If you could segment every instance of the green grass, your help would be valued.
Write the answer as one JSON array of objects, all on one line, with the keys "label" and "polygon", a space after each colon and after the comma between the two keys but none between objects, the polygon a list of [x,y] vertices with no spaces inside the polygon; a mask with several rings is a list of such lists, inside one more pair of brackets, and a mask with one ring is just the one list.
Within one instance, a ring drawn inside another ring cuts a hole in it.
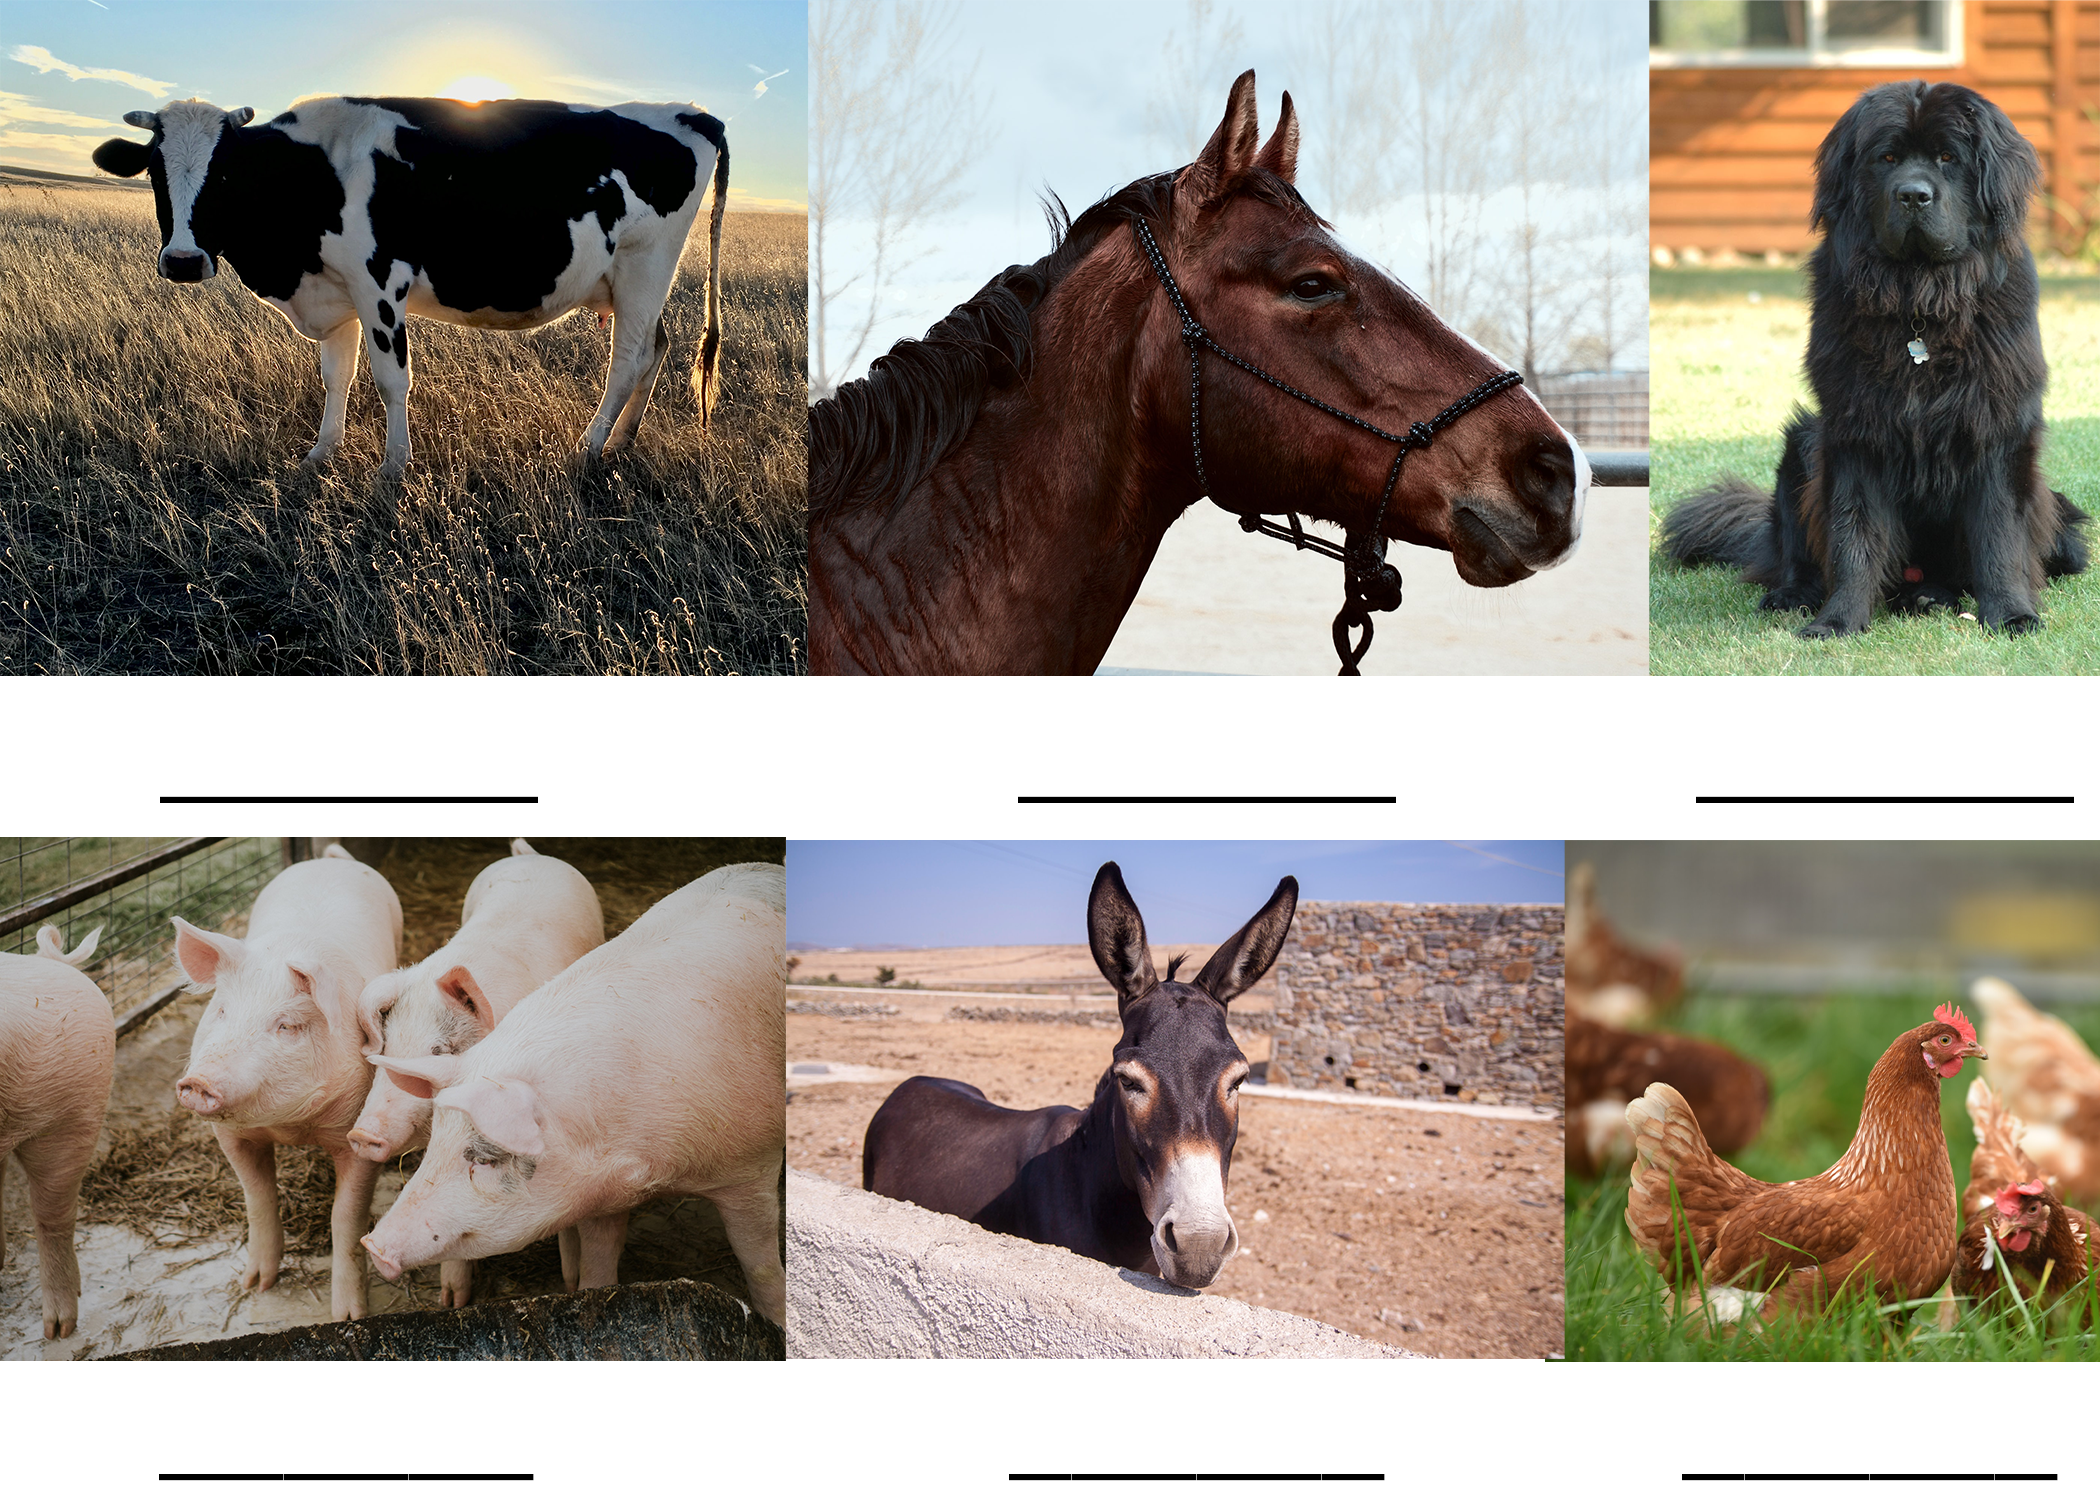
[{"label": "green grass", "polygon": [[[1857,1299],[1821,1318],[1779,1319],[1764,1330],[1709,1334],[1699,1318],[1674,1323],[1664,1301],[1662,1281],[1637,1252],[1623,1221],[1627,1175],[1619,1170],[1596,1182],[1570,1181],[1567,1216],[1567,1358],[1596,1360],[1675,1359],[2058,1359],[2095,1357],[2094,1338],[2070,1329],[2063,1309],[2030,1327],[2017,1309],[1979,1313],[1964,1309],[1952,1330],[1941,1329],[1937,1300],[1913,1308],[1876,1310]],[[1671,1029],[1716,1039],[1761,1063],[1771,1076],[1773,1105],[1758,1138],[1732,1160],[1763,1181],[1784,1181],[1820,1174],[1836,1161],[1855,1134],[1868,1071],[1894,1037],[1930,1018],[1934,1001],[1904,998],[1845,998],[1826,1001],[1701,996],[1671,1019]],[[1942,1111],[1958,1192],[1966,1187],[1974,1139],[1963,1104],[1976,1064],[1942,1086]],[[2090,1043],[2100,1040],[2100,1016],[2071,1012],[2064,1016]],[[2082,1294],[2100,1301],[2100,1287],[2087,1286]]]},{"label": "green grass", "polygon": [[[1678,500],[1729,471],[1770,486],[1780,454],[1780,428],[1795,405],[1809,401],[1800,366],[1808,328],[1801,274],[1792,270],[1657,270],[1651,273],[1651,336],[1654,354],[1651,545],[1650,666],[1654,674],[2089,674],[2100,670],[2100,572],[2056,582],[2045,592],[2041,633],[2005,637],[1947,613],[1923,617],[1879,615],[1865,636],[1807,642],[1796,635],[1806,616],[1763,614],[1755,606],[1763,591],[1724,567],[1678,568],[1655,551],[1661,518]],[[2052,377],[2044,411],[2052,427],[2043,465],[2053,484],[2088,511],[2100,510],[2100,278],[2060,277],[2043,280],[2041,325]]]}]

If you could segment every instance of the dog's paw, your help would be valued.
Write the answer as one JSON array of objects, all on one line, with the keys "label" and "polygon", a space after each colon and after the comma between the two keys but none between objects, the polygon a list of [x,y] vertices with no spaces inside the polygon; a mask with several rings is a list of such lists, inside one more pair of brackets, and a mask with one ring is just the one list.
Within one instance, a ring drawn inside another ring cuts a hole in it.
[{"label": "dog's paw", "polygon": [[1907,614],[1927,614],[1940,609],[1955,610],[1959,608],[1961,596],[1958,590],[1934,584],[1907,585],[1890,595],[1888,602],[1892,610]]},{"label": "dog's paw", "polygon": [[1786,586],[1768,590],[1759,602],[1758,607],[1761,611],[1780,613],[1813,610],[1820,607],[1822,600],[1809,590],[1795,586]]},{"label": "dog's paw", "polygon": [[1865,633],[1866,623],[1855,623],[1841,619],[1833,620],[1818,619],[1797,632],[1803,639],[1828,639]]}]

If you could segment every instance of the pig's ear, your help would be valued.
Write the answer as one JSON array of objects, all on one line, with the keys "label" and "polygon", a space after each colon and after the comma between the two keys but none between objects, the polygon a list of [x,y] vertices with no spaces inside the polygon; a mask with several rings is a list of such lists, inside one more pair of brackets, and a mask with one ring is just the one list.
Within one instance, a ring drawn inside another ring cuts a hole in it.
[{"label": "pig's ear", "polygon": [[455,1055],[439,1055],[416,1058],[394,1058],[375,1054],[367,1054],[367,1061],[384,1069],[394,1084],[417,1098],[432,1099],[439,1090],[449,1088],[457,1082],[464,1068],[461,1058]]},{"label": "pig's ear", "polygon": [[437,987],[448,1004],[472,1014],[485,1033],[493,1029],[495,1022],[491,1005],[466,966],[456,966],[437,980]]},{"label": "pig's ear", "polygon": [[522,1156],[539,1156],[547,1150],[537,1119],[537,1098],[530,1085],[520,1080],[479,1077],[445,1092],[437,1103],[460,1109],[468,1115],[477,1130],[490,1141]]},{"label": "pig's ear", "polygon": [[175,916],[172,920],[176,935],[174,955],[194,994],[213,989],[219,981],[222,972],[237,965],[245,948],[241,940],[205,931]]},{"label": "pig's ear", "polygon": [[287,965],[296,989],[313,999],[331,1033],[340,1036],[354,1035],[359,1032],[358,999],[364,983],[360,975],[346,973],[341,958],[321,956],[292,962]]},{"label": "pig's ear", "polygon": [[378,1052],[384,1049],[384,1034],[383,1019],[398,1000],[414,970],[402,969],[382,974],[367,983],[357,1002],[357,1015],[363,1049],[369,1052]]}]

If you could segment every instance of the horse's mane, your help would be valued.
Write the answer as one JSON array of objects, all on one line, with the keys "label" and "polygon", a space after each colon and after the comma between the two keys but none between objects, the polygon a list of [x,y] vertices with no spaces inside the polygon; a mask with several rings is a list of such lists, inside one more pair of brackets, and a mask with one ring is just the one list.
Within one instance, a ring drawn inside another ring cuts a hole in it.
[{"label": "horse's mane", "polygon": [[[1178,170],[1137,180],[1102,198],[1073,220],[1054,193],[1043,200],[1052,238],[1052,252],[1030,266],[1009,266],[919,339],[904,339],[872,363],[867,376],[845,384],[810,409],[810,514],[841,512],[877,502],[893,503],[910,492],[968,432],[988,394],[1028,378],[1034,357],[1033,312],[1108,233],[1137,218],[1163,224],[1172,212]],[[1280,176],[1258,169],[1229,183],[1226,195],[1244,193],[1283,208],[1311,212],[1294,188]]]}]

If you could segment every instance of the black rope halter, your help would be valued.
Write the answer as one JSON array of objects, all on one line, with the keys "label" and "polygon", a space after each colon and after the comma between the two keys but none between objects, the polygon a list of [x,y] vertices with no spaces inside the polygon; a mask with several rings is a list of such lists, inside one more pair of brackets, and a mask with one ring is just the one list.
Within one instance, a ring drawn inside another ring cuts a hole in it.
[{"label": "black rope halter", "polygon": [[[1402,602],[1402,576],[1385,558],[1384,519],[1408,452],[1429,447],[1436,434],[1493,396],[1522,382],[1521,373],[1507,370],[1492,377],[1427,421],[1412,424],[1405,435],[1390,432],[1287,384],[1221,346],[1191,312],[1145,220],[1131,220],[1151,268],[1164,287],[1180,317],[1180,336],[1190,356],[1191,436],[1198,481],[1204,495],[1228,510],[1213,494],[1203,465],[1200,354],[1204,348],[1267,384],[1339,420],[1398,446],[1376,511],[1368,529],[1346,530],[1343,547],[1306,533],[1295,510],[1287,512],[1288,529],[1257,512],[1235,512],[1243,530],[1289,541],[1297,548],[1340,560],[1344,566],[1345,602],[1332,623],[1333,642],[1341,663],[1339,675],[1359,675],[1358,665],[1367,653],[1373,637],[1372,613],[1395,611]],[[1352,647],[1348,632],[1361,627],[1362,636]]]}]

